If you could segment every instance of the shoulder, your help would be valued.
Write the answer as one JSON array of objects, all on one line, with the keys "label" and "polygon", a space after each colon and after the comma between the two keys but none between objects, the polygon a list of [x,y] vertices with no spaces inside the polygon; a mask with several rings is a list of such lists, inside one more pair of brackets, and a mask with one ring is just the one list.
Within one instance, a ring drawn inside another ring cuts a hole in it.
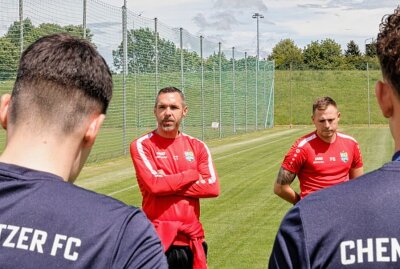
[{"label": "shoulder", "polygon": [[154,131],[147,133],[143,135],[142,135],[134,140],[132,143],[132,144],[141,143],[144,141],[145,141],[153,137],[154,135]]},{"label": "shoulder", "polygon": [[130,146],[131,150],[138,149],[142,148],[145,144],[151,143],[151,139],[156,136],[154,136],[154,131],[147,133],[139,137],[133,141],[132,142]]},{"label": "shoulder", "polygon": [[195,145],[203,147],[208,148],[206,144],[206,143],[201,140],[197,138],[184,133],[181,133],[182,139],[189,141],[192,145]]},{"label": "shoulder", "polygon": [[70,214],[78,214],[85,215],[85,218],[100,219],[104,220],[108,218],[114,218],[114,221],[126,217],[131,214],[135,214],[141,210],[133,206],[129,206],[122,202],[109,196],[97,193],[69,183],[61,182],[65,186],[58,186],[58,184],[44,184],[45,191],[50,191],[54,194],[50,196],[52,201],[60,204],[67,199],[69,201],[68,206]]},{"label": "shoulder", "polygon": [[349,135],[339,132],[337,132],[337,136],[341,139],[354,142],[354,143],[358,143],[356,139]]},{"label": "shoulder", "polygon": [[313,133],[310,133],[301,137],[295,141],[294,146],[301,148],[308,144],[312,141],[318,138],[317,134],[315,132],[311,132]]}]

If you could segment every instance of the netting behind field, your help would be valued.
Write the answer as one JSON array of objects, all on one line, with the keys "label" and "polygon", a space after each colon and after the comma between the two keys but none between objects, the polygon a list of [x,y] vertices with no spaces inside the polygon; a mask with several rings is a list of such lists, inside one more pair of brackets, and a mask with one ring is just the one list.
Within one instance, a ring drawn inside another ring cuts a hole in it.
[{"label": "netting behind field", "polygon": [[[159,89],[168,86],[174,86],[183,90],[186,95],[189,113],[182,126],[184,132],[204,140],[228,136],[274,126],[274,66],[272,62],[260,60],[257,68],[257,58],[233,47],[236,44],[224,44],[212,42],[206,38],[192,35],[183,28],[172,28],[155,19],[145,18],[123,7],[116,7],[97,0],[73,0],[69,1],[57,0],[0,0],[0,93],[9,92],[12,86],[18,61],[22,50],[42,35],[60,32],[68,32],[88,39],[94,43],[113,71],[114,92],[105,123],[90,157],[92,161],[128,154],[130,141],[156,126],[153,110],[155,96]],[[4,144],[4,132],[0,136],[0,142]]]},{"label": "netting behind field", "polygon": [[361,124],[365,125],[376,124],[385,124],[387,121],[382,115],[376,100],[374,87],[377,80],[382,79],[381,70],[370,70],[295,70],[277,71],[275,79],[275,100],[276,104],[275,109],[275,123],[281,125],[305,125],[312,124],[311,118],[312,112],[312,104],[317,97],[326,96],[332,97],[336,102],[341,113],[341,124]]}]

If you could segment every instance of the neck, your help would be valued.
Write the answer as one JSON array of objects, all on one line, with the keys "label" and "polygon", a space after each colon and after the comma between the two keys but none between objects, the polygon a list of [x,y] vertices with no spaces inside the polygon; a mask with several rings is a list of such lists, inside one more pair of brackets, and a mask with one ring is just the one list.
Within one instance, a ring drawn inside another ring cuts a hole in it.
[{"label": "neck", "polygon": [[334,143],[336,139],[337,133],[336,135],[336,131],[332,136],[328,137],[324,137],[320,136],[317,132],[318,137],[322,140],[327,143]]},{"label": "neck", "polygon": [[166,131],[161,128],[157,128],[156,131],[157,134],[165,138],[167,138],[171,139],[179,137],[180,133],[178,129],[175,129],[171,131]]},{"label": "neck", "polygon": [[40,171],[48,172],[60,176],[67,182],[70,177],[71,167],[73,166],[75,158],[79,152],[79,143],[73,142],[70,138],[63,136],[63,138],[39,135],[26,135],[26,132],[19,132],[19,134],[14,133],[12,137],[8,137],[8,140],[5,149],[0,157],[0,161]]}]

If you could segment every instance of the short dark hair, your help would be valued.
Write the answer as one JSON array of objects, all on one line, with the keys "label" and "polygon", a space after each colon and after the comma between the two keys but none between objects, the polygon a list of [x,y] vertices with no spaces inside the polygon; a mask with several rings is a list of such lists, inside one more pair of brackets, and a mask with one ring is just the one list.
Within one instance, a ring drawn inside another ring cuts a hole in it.
[{"label": "short dark hair", "polygon": [[179,89],[175,87],[171,86],[168,87],[162,88],[158,93],[156,97],[155,104],[154,108],[155,107],[157,106],[158,100],[159,95],[167,93],[173,93],[175,92],[180,94],[182,101],[182,105],[185,106],[186,106],[186,102],[185,97],[182,91]]},{"label": "short dark hair", "polygon": [[391,85],[395,88],[396,92],[400,95],[400,8],[399,6],[395,9],[393,14],[385,15],[382,19],[377,37],[376,49],[380,64],[382,72],[384,78],[388,80]]},{"label": "short dark hair", "polygon": [[316,110],[323,110],[327,109],[328,106],[331,105],[337,108],[337,104],[336,103],[331,97],[325,96],[326,97],[322,97],[318,98],[314,101],[312,109],[312,113],[314,114]]},{"label": "short dark hair", "polygon": [[104,59],[89,41],[66,34],[53,34],[39,39],[30,45],[22,54],[20,61],[15,84],[13,89],[10,110],[10,123],[16,124],[27,117],[34,117],[42,123],[49,126],[59,125],[65,133],[71,132],[81,120],[83,115],[96,112],[105,114],[112,96],[112,89],[113,85],[111,73]]}]

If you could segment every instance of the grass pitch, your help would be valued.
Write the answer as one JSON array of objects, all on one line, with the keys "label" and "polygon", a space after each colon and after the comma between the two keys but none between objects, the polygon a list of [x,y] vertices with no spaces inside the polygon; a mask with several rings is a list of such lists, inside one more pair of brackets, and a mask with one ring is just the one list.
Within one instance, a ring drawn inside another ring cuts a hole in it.
[{"label": "grass pitch", "polygon": [[[284,156],[296,138],[313,130],[311,126],[289,128],[285,127],[280,127],[233,137],[216,140],[207,141],[219,174],[221,187],[221,195],[215,199],[203,199],[201,219],[206,233],[206,239],[209,245],[209,252],[208,261],[210,269],[256,268],[266,268],[276,232],[283,216],[291,206],[273,194],[273,185],[279,168]],[[126,203],[141,207],[141,196],[138,188],[132,163],[129,156],[86,166],[76,184],[80,186],[109,195]],[[368,172],[379,167],[390,159],[393,152],[393,144],[389,129],[385,126],[363,126],[351,127],[342,125],[340,130],[354,137],[359,141],[364,161],[364,171]],[[298,190],[298,183],[297,178],[293,184]]]}]

